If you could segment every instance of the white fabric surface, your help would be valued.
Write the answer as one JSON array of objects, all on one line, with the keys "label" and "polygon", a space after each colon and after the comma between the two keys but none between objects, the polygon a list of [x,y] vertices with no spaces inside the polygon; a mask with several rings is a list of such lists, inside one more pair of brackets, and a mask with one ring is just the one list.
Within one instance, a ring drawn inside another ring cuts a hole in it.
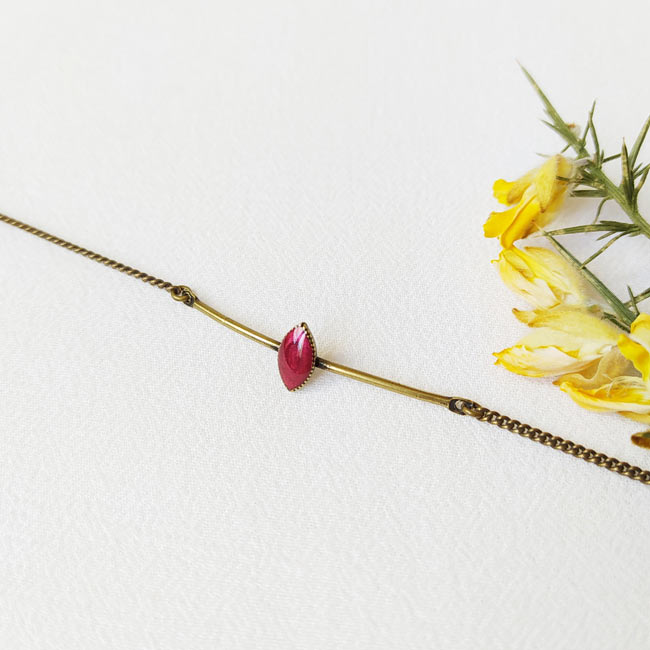
[{"label": "white fabric surface", "polygon": [[[648,488],[504,432],[412,400],[319,371],[299,394],[284,391],[273,354],[169,299],[165,294],[0,224],[0,434],[0,647],[12,650],[51,648],[263,649],[400,648],[644,648],[648,646],[650,495]],[[470,397],[518,418],[642,466],[650,466],[650,454],[630,445],[634,422],[583,412],[549,382],[523,379],[494,366],[491,353],[514,342],[524,331],[508,311],[517,304],[489,263],[499,248],[481,235],[495,177],[518,175],[560,144],[539,122],[541,108],[515,63],[527,64],[567,117],[581,122],[594,95],[602,139],[613,153],[624,134],[631,141],[649,110],[647,4],[639,2],[455,3],[419,2],[71,2],[4,3],[0,44],[0,210],[171,281],[190,284],[207,303],[277,338],[301,319],[309,323],[323,356],[426,389]],[[620,289],[634,267],[611,253],[593,266]],[[647,286],[637,260],[650,253],[648,241],[632,241],[639,291]]]}]

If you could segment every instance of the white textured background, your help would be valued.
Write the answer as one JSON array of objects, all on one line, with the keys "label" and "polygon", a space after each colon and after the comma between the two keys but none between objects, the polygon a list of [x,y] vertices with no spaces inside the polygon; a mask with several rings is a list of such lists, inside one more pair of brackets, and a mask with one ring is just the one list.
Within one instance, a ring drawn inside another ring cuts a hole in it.
[{"label": "white textured background", "polygon": [[[648,648],[650,493],[648,488],[500,431],[427,405],[320,372],[302,392],[289,395],[280,384],[273,355],[146,286],[0,224],[0,648],[7,649],[211,649]],[[467,395],[497,409],[634,463],[650,466],[650,455],[629,444],[634,423],[581,411],[547,382],[522,379],[493,366],[491,355],[524,332],[508,311],[516,304],[489,263],[499,248],[481,236],[494,177],[518,175],[559,143],[538,121],[542,109],[515,64],[518,58],[532,70],[567,118],[581,122],[592,99],[598,97],[602,141],[613,154],[624,134],[631,140],[650,109],[645,2],[288,2],[2,2],[0,14],[0,211],[196,290],[209,304],[277,338],[300,319],[309,322],[324,356],[431,390]],[[593,267],[621,288],[633,271],[613,254]],[[650,254],[649,242],[636,241],[636,290],[646,288],[639,259]]]}]

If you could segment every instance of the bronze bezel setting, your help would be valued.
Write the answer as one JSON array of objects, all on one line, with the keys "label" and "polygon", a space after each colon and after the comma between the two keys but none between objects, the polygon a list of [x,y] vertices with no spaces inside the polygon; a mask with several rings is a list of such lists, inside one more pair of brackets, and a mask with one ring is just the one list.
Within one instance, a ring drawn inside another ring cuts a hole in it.
[{"label": "bronze bezel setting", "polygon": [[313,374],[316,366],[317,356],[317,352],[315,340],[307,323],[301,322],[300,324],[293,327],[289,330],[285,336],[286,337],[289,333],[298,328],[302,329],[306,334],[311,346],[312,352],[312,359],[311,368],[308,375],[301,384],[292,389],[286,388],[290,392],[295,392],[301,389],[309,381]]}]

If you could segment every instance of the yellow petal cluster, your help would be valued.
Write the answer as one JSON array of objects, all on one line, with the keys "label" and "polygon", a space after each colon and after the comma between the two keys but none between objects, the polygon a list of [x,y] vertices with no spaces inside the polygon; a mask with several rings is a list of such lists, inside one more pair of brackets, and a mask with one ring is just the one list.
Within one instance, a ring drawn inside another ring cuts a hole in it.
[{"label": "yellow petal cluster", "polygon": [[650,423],[650,315],[642,313],[632,323],[629,336],[603,317],[599,308],[588,304],[579,276],[557,253],[544,249],[511,249],[502,251],[498,261],[501,276],[509,287],[533,306],[532,310],[513,310],[517,318],[534,330],[516,344],[495,354],[496,363],[517,374],[533,377],[558,377],[555,383],[582,407],[598,411],[614,411],[636,420]]},{"label": "yellow petal cluster", "polygon": [[602,358],[606,354],[616,345],[621,331],[596,312],[580,307],[557,307],[552,309],[528,312],[527,324],[536,329],[513,346],[495,354],[498,364],[517,374],[534,377],[545,377],[580,371]]},{"label": "yellow petal cluster", "polygon": [[531,332],[514,345],[496,353],[496,363],[517,374],[533,377],[556,377],[555,384],[581,406],[598,411],[613,411],[642,422],[650,422],[650,314],[640,313],[630,327],[629,336],[605,318],[600,308],[591,304],[581,274],[559,254],[541,247],[517,248],[514,243],[548,224],[555,215],[562,202],[575,171],[576,163],[558,154],[514,181],[497,180],[493,188],[495,197],[509,209],[492,213],[483,227],[486,237],[498,237],[503,248],[496,262],[502,280],[512,291],[532,306],[530,310],[513,310],[516,317],[531,328]]},{"label": "yellow petal cluster", "polygon": [[559,378],[555,383],[583,407],[598,411],[615,411],[638,421],[650,422],[650,315],[642,313],[632,322],[630,336],[621,333],[618,340],[618,345],[589,372],[570,374]]},{"label": "yellow petal cluster", "polygon": [[527,247],[522,250],[514,247],[502,250],[496,263],[502,279],[508,287],[536,308],[548,309],[560,305],[576,305],[585,303],[584,283],[579,273],[561,256],[547,249],[538,247]]},{"label": "yellow petal cluster", "polygon": [[563,201],[569,183],[566,179],[570,179],[574,172],[574,163],[560,154],[548,158],[540,167],[530,171],[515,181],[496,180],[493,188],[494,196],[503,204],[509,206],[507,210],[491,214],[484,226],[485,237],[499,237],[501,245],[507,249],[513,246],[516,241],[526,237],[534,231],[549,224]]},{"label": "yellow petal cluster", "polygon": [[509,287],[533,306],[532,310],[513,310],[517,318],[534,330],[516,344],[495,354],[496,363],[517,374],[533,377],[558,377],[555,383],[582,407],[599,411],[615,411],[640,421],[650,422],[650,314],[640,314],[632,324],[629,336],[603,317],[599,307],[590,306],[579,275],[562,257],[550,250],[538,248],[519,249],[514,247],[502,251],[497,261],[502,278]]}]

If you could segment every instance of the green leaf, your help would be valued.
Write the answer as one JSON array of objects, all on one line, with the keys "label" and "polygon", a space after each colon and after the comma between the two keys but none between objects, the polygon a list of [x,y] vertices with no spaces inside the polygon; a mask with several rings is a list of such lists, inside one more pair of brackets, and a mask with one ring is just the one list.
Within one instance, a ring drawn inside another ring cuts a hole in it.
[{"label": "green leaf", "polygon": [[[584,271],[587,265],[589,264],[604,252],[616,241],[627,234],[626,232],[620,232],[614,236],[604,245],[597,251],[584,261],[580,264],[580,270]],[[600,239],[613,235],[613,233],[609,233],[604,235]]]},{"label": "green leaf", "polygon": [[627,288],[630,299],[629,303],[625,303],[627,304],[631,303],[631,307],[635,312],[637,316],[638,316],[640,312],[638,308],[636,299],[629,285],[628,284]]},{"label": "green leaf", "polygon": [[545,121],[543,122],[554,130],[571,145],[580,157],[586,154],[584,147],[580,140],[561,117],[553,105],[543,92],[530,73],[522,66],[520,66],[524,74],[541,100],[549,117],[551,118],[552,123]]},{"label": "green leaf", "polygon": [[650,164],[648,164],[641,166],[641,165],[637,167],[636,171],[634,173],[635,178],[641,176],[646,173],[646,171],[650,169]]},{"label": "green leaf", "polygon": [[[640,233],[640,229],[636,226],[630,224],[630,228],[621,234],[625,236],[635,237]],[[598,237],[597,241],[605,239],[615,234],[617,230],[613,230]]]},{"label": "green leaf", "polygon": [[604,194],[603,190],[597,189],[592,189],[584,190],[578,189],[572,191],[572,195],[577,197],[598,198],[603,198]]},{"label": "green leaf", "polygon": [[634,187],[634,181],[631,172],[629,161],[628,151],[625,142],[623,142],[621,154],[622,181],[621,186],[625,195],[630,201],[633,199]]},{"label": "green leaf", "polygon": [[600,202],[597,209],[594,221],[594,224],[598,222],[603,208],[605,204],[609,199],[610,201],[610,197],[604,197]]},{"label": "green leaf", "polygon": [[592,140],[595,151],[594,156],[596,164],[600,166],[602,163],[603,154],[600,148],[599,142],[593,120],[596,104],[595,99],[588,116],[588,124],[582,140],[584,146],[586,139],[587,132],[591,131]]},{"label": "green leaf", "polygon": [[646,181],[648,174],[650,171],[650,167],[647,167],[644,172],[639,181],[635,189],[634,194],[634,200],[636,204],[639,194]]},{"label": "green leaf", "polygon": [[[649,298],[650,298],[650,286],[649,288],[633,297],[633,303],[637,304]],[[632,301],[628,301],[628,302],[624,304],[628,307],[632,308]]]},{"label": "green leaf", "polygon": [[630,331],[630,327],[621,322],[616,316],[608,312],[603,312],[603,317],[610,321],[623,330],[628,332]]},{"label": "green leaf", "polygon": [[629,158],[631,167],[634,167],[639,153],[647,134],[650,127],[650,115],[646,120],[642,127],[640,132],[630,152]]},{"label": "green leaf", "polygon": [[[583,130],[578,140],[582,147],[586,146],[586,141],[589,134],[591,130],[593,124],[590,118],[593,114],[595,107],[595,102],[594,102],[590,111],[588,115],[586,125]],[[573,125],[573,131],[577,130],[577,126]]]},{"label": "green leaf", "polygon": [[598,223],[581,225],[568,227],[547,232],[546,234],[556,236],[554,235],[574,234],[590,232],[605,232],[608,234],[613,234],[619,232],[623,232],[629,235],[637,232],[638,228],[633,224],[626,222],[606,221],[602,221]]},{"label": "green leaf", "polygon": [[620,230],[637,231],[639,227],[629,222],[622,222],[611,220],[604,220],[599,223],[606,226],[612,230]]},{"label": "green leaf", "polygon": [[[566,139],[564,131],[561,128],[554,124],[546,120],[542,119],[541,122],[551,129],[557,133],[562,137]],[[572,146],[570,142],[568,146]]]}]

